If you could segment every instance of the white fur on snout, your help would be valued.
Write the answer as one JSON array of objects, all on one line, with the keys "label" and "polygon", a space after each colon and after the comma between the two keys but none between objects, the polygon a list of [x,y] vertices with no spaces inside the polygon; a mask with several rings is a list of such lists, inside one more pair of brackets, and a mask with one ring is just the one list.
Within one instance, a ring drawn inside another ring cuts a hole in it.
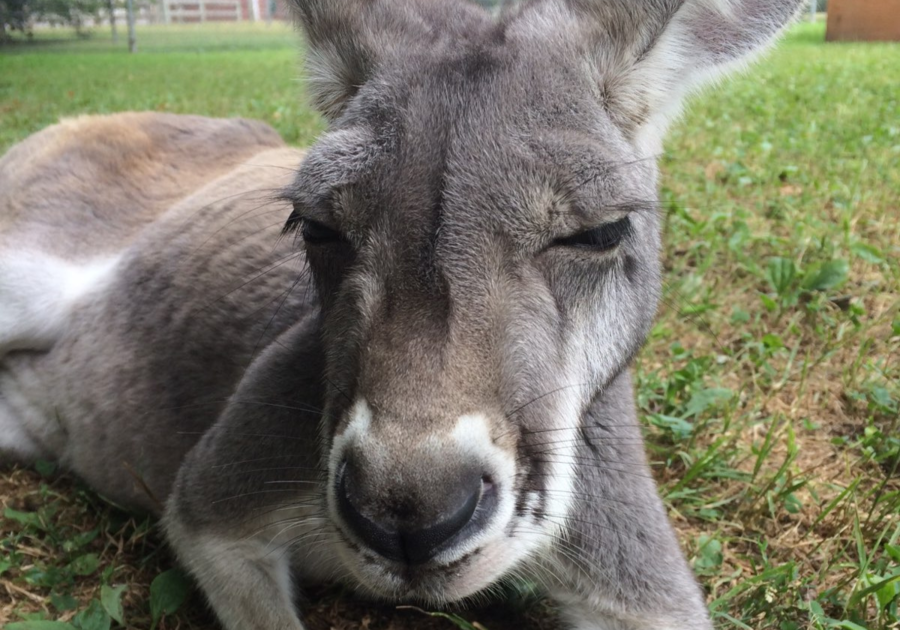
[{"label": "white fur on snout", "polygon": [[370,407],[365,399],[359,399],[352,406],[349,415],[350,420],[344,430],[335,437],[329,457],[329,472],[333,480],[336,476],[338,467],[343,460],[348,449],[364,442],[369,442],[373,415]]},{"label": "white fur on snout", "polygon": [[495,490],[498,494],[496,510],[485,529],[457,546],[451,548],[436,557],[437,562],[450,563],[503,536],[506,528],[513,516],[515,501],[513,489],[516,468],[514,455],[496,445],[491,434],[491,425],[486,415],[478,413],[464,415],[459,417],[450,435],[452,443],[444,445],[445,457],[457,457],[461,463],[476,462],[485,467],[485,473],[490,474]]},{"label": "white fur on snout", "polygon": [[366,437],[369,436],[373,417],[371,408],[364,399],[359,399],[352,406],[349,413],[350,420],[344,430],[335,436],[329,455],[328,469],[331,482],[326,485],[327,509],[332,522],[342,522],[336,510],[337,500],[335,493],[335,485],[333,481],[337,478],[338,468],[342,463],[349,448],[355,446]]},{"label": "white fur on snout", "polygon": [[[354,403],[349,412],[349,422],[342,432],[336,435],[329,455],[329,479],[334,481],[348,451],[352,448],[364,451],[369,462],[379,462],[390,456],[390,452],[386,444],[378,438],[372,429],[373,419],[373,412],[365,399],[360,398]],[[327,487],[328,509],[334,522],[341,522],[335,509],[336,503],[335,489],[333,483],[328,483]]]},{"label": "white fur on snout", "polygon": [[488,454],[495,448],[490,432],[490,427],[487,417],[482,414],[468,414],[459,417],[451,434],[458,447],[473,457],[477,457]]}]

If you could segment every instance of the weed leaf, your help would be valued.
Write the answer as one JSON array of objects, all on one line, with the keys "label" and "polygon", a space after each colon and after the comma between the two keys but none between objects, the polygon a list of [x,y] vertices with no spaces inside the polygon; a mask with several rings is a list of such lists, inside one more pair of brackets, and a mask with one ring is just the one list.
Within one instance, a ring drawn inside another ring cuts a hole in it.
[{"label": "weed leaf", "polygon": [[46,461],[42,460],[38,460],[34,465],[35,470],[43,477],[48,477],[52,475],[57,470],[57,465],[53,462]]},{"label": "weed leaf", "polygon": [[803,284],[803,288],[808,291],[823,291],[837,287],[844,283],[847,279],[849,271],[849,266],[846,260],[832,260],[820,265],[812,267],[805,277]]},{"label": "weed leaf", "polygon": [[76,534],[69,540],[63,542],[62,546],[65,552],[73,552],[82,548],[94,540],[99,533],[99,530],[95,528],[86,532]]},{"label": "weed leaf", "polygon": [[868,595],[874,594],[879,604],[879,608],[885,608],[896,598],[900,595],[900,573],[883,579],[856,593],[851,597],[850,604],[855,605],[857,604]]},{"label": "weed leaf", "polygon": [[696,558],[694,562],[694,568],[696,572],[702,575],[714,572],[720,567],[723,561],[722,546],[720,541],[707,535],[701,535],[698,540],[698,549]]},{"label": "weed leaf", "polygon": [[100,602],[95,599],[89,605],[86,609],[79,612],[73,619],[73,625],[80,630],[109,630],[111,623],[110,615],[105,611]]},{"label": "weed leaf", "polygon": [[58,593],[54,592],[50,594],[50,602],[57,611],[63,612],[75,609],[78,605],[78,603],[72,595],[67,593]]},{"label": "weed leaf", "polygon": [[123,585],[112,587],[105,584],[101,586],[100,601],[107,614],[119,624],[124,625],[124,613],[121,601],[122,595],[126,587]]},{"label": "weed leaf", "polygon": [[850,248],[852,252],[861,259],[869,263],[878,264],[885,262],[884,255],[882,251],[874,246],[864,243],[854,243]]},{"label": "weed leaf", "polygon": [[760,299],[767,311],[771,312],[777,310],[777,303],[770,297],[766,295],[760,295]]},{"label": "weed leaf", "polygon": [[170,615],[177,611],[187,597],[190,585],[184,574],[179,569],[171,569],[156,576],[150,586],[150,604],[152,619],[152,628],[156,627],[159,620],[163,615]]},{"label": "weed leaf", "polygon": [[797,274],[797,270],[793,260],[781,257],[774,257],[769,260],[767,270],[767,278],[771,286],[779,296],[785,296],[792,285]]},{"label": "weed leaf", "polygon": [[85,576],[93,574],[99,567],[100,561],[96,553],[89,553],[78,557],[69,564],[69,570],[76,575]]},{"label": "weed leaf", "polygon": [[731,390],[724,388],[707,388],[696,392],[691,398],[687,404],[685,410],[685,416],[689,417],[697,415],[703,412],[708,408],[718,403],[725,402],[731,399],[733,395]]},{"label": "weed leaf", "polygon": [[38,514],[33,512],[21,512],[7,507],[4,511],[4,517],[27,527],[34,527],[38,529],[43,528]]},{"label": "weed leaf", "polygon": [[673,438],[677,441],[683,441],[690,437],[693,430],[693,425],[684,419],[668,415],[660,414],[652,414],[649,418],[650,422],[656,426],[671,432]]},{"label": "weed leaf", "polygon": [[896,562],[900,563],[900,545],[893,545],[887,544],[889,545],[885,545],[885,549],[890,557]]}]

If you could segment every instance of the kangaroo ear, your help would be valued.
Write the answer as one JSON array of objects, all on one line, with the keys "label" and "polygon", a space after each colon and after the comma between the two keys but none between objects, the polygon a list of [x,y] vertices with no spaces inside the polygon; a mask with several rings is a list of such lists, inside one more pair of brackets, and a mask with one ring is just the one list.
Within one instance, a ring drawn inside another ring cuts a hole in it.
[{"label": "kangaroo ear", "polygon": [[598,83],[597,93],[620,126],[637,142],[658,146],[669,123],[679,114],[685,97],[692,91],[732,70],[740,67],[769,45],[792,20],[803,0],[547,0],[532,3],[517,17],[527,25],[525,32],[542,39],[552,38],[556,48],[575,49],[588,58],[588,67]]},{"label": "kangaroo ear", "polygon": [[486,13],[481,9],[464,2],[440,0],[290,0],[293,15],[307,36],[306,60],[309,88],[315,107],[330,120],[336,119],[361,85],[367,82],[382,65],[410,58],[419,50],[424,50],[464,40],[486,20]]}]

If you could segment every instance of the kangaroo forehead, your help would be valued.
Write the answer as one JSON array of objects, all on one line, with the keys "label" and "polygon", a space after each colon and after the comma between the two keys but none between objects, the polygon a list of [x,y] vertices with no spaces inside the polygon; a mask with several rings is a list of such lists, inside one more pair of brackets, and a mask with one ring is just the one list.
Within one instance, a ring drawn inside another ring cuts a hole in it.
[{"label": "kangaroo forehead", "polygon": [[602,212],[653,201],[654,162],[651,158],[639,156],[613,132],[519,125],[512,113],[509,120],[480,130],[467,122],[450,118],[412,126],[396,114],[397,123],[379,127],[362,118],[353,125],[330,132],[310,151],[288,193],[313,218],[330,219],[349,230],[366,228],[393,219],[422,219],[423,215],[439,213],[461,219],[469,216],[485,226],[492,217],[506,222],[514,215],[540,222],[559,209],[559,199],[578,210],[588,223],[603,222]]},{"label": "kangaroo forehead", "polygon": [[[334,188],[362,185],[376,192],[379,184],[395,191],[398,182],[420,184],[424,178],[443,179],[446,170],[463,172],[471,183],[491,178],[507,182],[529,179],[569,179],[572,171],[627,162],[635,158],[631,147],[594,97],[587,77],[568,70],[562,80],[550,61],[495,53],[470,46],[449,56],[436,55],[411,68],[391,67],[361,87],[331,130],[318,141],[302,166],[295,187],[298,194],[326,199]],[[403,188],[412,192],[421,190],[421,185]]]}]

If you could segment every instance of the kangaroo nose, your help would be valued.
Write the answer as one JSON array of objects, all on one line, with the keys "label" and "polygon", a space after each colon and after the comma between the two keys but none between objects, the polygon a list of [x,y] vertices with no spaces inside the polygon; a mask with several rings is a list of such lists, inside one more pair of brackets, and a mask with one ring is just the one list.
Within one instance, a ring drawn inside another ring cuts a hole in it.
[{"label": "kangaroo nose", "polygon": [[[461,472],[456,480],[430,489],[427,508],[422,504],[422,497],[412,498],[401,488],[373,492],[383,496],[374,496],[371,485],[364,483],[361,473],[352,460],[348,458],[337,482],[336,494],[338,511],[348,528],[369,548],[386,558],[411,565],[425,563],[436,555],[443,545],[458,535],[471,524],[466,536],[476,533],[492,511],[494,500],[494,487],[475,469]],[[428,512],[433,516],[423,518],[423,512]]]}]

